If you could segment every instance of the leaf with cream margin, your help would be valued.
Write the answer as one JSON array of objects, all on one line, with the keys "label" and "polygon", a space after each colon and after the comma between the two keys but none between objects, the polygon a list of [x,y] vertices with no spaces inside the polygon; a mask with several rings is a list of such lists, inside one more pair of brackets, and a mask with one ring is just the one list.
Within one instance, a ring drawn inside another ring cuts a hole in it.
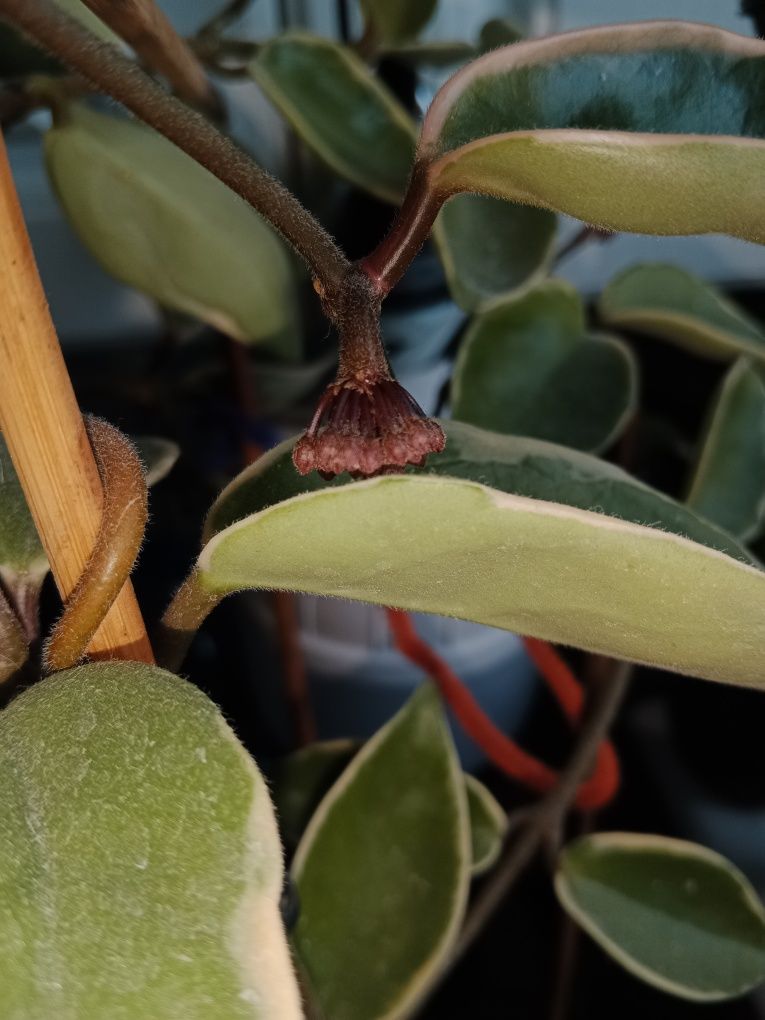
[{"label": "leaf with cream margin", "polygon": [[194,685],[143,663],[95,663],[54,675],[23,694],[0,714],[0,970],[5,1017],[118,1017],[122,1020],[216,1020],[295,1020],[303,1015],[279,910],[283,868],[277,830],[266,787],[254,764],[214,706]]},{"label": "leaf with cream margin", "polygon": [[471,861],[467,799],[459,764],[439,696],[427,682],[408,701],[404,708],[364,746],[321,802],[299,845],[292,869],[300,897],[301,913],[292,938],[323,1014],[335,1020],[392,1020],[410,1015],[446,963],[461,925],[467,898]]},{"label": "leaf with cream margin", "polygon": [[740,358],[727,373],[714,406],[687,502],[690,507],[746,541],[756,538],[765,522],[765,379],[749,361]]},{"label": "leaf with cream margin", "polygon": [[636,330],[661,339],[670,340],[698,354],[722,360],[731,360],[743,354],[765,363],[765,329],[711,284],[676,266],[656,263],[636,265],[614,278],[602,292],[598,305],[600,319],[608,325]]},{"label": "leaf with cream margin", "polygon": [[252,76],[303,141],[339,175],[384,200],[396,204],[404,192],[413,160],[416,132],[408,113],[350,49],[330,40],[303,33],[288,33],[265,43],[249,66]]},{"label": "leaf with cream margin", "polygon": [[596,834],[576,841],[563,849],[555,881],[556,892],[563,907],[605,951],[638,978],[666,992],[694,1001],[708,1002],[740,996],[765,980],[765,911],[750,883],[727,859],[697,844],[655,835],[613,832]]},{"label": "leaf with cream margin", "polygon": [[661,21],[587,29],[515,44],[489,53],[458,71],[440,90],[424,119],[418,149],[420,172],[413,180],[440,201],[460,191],[479,192],[552,209],[610,230],[672,235],[718,232],[765,242],[765,198],[761,184],[765,167],[765,42],[701,24]]},{"label": "leaf with cream margin", "polygon": [[393,43],[413,39],[432,17],[437,6],[438,0],[360,0],[362,10],[367,20],[371,23],[376,34],[386,43]]},{"label": "leaf with cream margin", "polygon": [[154,298],[165,307],[197,317],[239,341],[264,343],[288,358],[299,352],[295,271],[284,244],[265,221],[215,177],[159,134],[132,120],[93,111],[80,103],[67,106],[44,138],[48,172],[69,221],[94,256],[114,277]]},{"label": "leaf with cream margin", "polygon": [[[357,741],[349,738],[315,742],[280,759],[274,765],[271,790],[283,839],[288,849],[296,846],[326,793],[350,763],[362,745]],[[490,869],[498,858],[508,825],[506,814],[488,789],[472,775],[464,774],[470,821],[472,856],[471,875],[479,875]]]},{"label": "leaf with cream margin", "polygon": [[519,296],[494,303],[472,321],[462,341],[451,382],[451,405],[454,418],[497,432],[536,437],[582,450],[597,451],[605,449],[617,438],[635,411],[637,396],[637,368],[629,348],[617,338],[588,333],[584,309],[576,291],[564,282],[551,280],[522,292]]},{"label": "leaf with cream margin", "polygon": [[242,588],[298,590],[461,618],[671,670],[742,685],[765,685],[765,574],[734,538],[689,510],[597,458],[536,440],[502,436],[448,421],[446,452],[430,458],[425,471],[331,486],[312,476],[299,477],[291,464],[291,441],[281,445],[233,481],[212,507],[206,526],[207,541],[188,586],[211,602]]},{"label": "leaf with cream margin", "polygon": [[[306,145],[340,176],[381,199],[397,205],[403,197],[415,155],[416,126],[404,107],[351,50],[332,41],[303,33],[289,33],[267,43],[250,66],[252,76]],[[516,289],[544,269],[550,260],[556,220],[550,212],[524,207],[483,196],[459,196],[447,205],[437,223],[434,235],[453,297],[464,309],[473,310],[494,295]]]}]

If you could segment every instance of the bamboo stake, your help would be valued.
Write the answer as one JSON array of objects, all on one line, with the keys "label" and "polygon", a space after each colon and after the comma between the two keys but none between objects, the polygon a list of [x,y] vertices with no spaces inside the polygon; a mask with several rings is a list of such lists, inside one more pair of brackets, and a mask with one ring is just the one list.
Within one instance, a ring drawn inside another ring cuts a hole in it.
[{"label": "bamboo stake", "polygon": [[[0,425],[62,597],[68,598],[90,556],[100,524],[102,498],[101,482],[50,315],[10,171],[5,146],[0,133]],[[126,583],[89,645],[89,656],[100,659],[126,659],[153,662],[153,656],[131,584]]]}]

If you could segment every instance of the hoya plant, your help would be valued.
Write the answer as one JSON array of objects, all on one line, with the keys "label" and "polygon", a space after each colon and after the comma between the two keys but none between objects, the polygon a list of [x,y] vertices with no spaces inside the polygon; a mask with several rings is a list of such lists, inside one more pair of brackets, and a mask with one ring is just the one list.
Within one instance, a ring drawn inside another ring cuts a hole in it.
[{"label": "hoya plant", "polygon": [[[363,33],[343,43],[297,31],[255,40],[231,31],[247,2],[228,3],[190,39],[182,38],[151,0],[1,0],[0,116],[6,133],[31,117],[44,126],[44,163],[64,215],[105,271],[158,304],[171,327],[201,345],[199,323],[225,337],[242,417],[270,392],[281,422],[301,416],[302,431],[267,449],[247,432],[240,450],[243,470],[229,479],[198,525],[202,540],[161,617],[145,621],[129,579],[149,521],[147,487],[170,472],[179,450],[164,438],[127,435],[101,418],[82,415],[51,322],[4,149],[0,153],[0,681],[0,984],[4,1017],[382,1020],[414,1016],[456,967],[530,862],[543,858],[562,909],[618,966],[665,994],[700,1003],[740,997],[765,980],[765,909],[747,876],[713,849],[663,834],[602,830],[598,813],[619,797],[621,766],[609,734],[636,666],[739,687],[765,686],[765,579],[757,547],[765,526],[765,332],[759,320],[712,284],[670,263],[637,264],[616,275],[591,305],[555,272],[571,247],[605,242],[615,232],[667,235],[725,234],[757,244],[765,242],[765,42],[704,25],[672,21],[609,26],[525,41],[510,22],[490,21],[477,39],[435,44],[420,40],[437,0],[362,0]],[[316,740],[294,632],[294,592],[384,606],[393,645],[422,672],[422,685],[371,739]],[[261,770],[211,698],[227,677],[183,678],[193,637],[221,601],[243,590],[273,592],[300,746]],[[574,735],[555,768],[505,734],[436,649],[420,637],[411,611],[452,617],[518,633]],[[384,303],[424,248],[435,255],[462,322],[440,406],[424,409],[396,378],[384,342]],[[643,337],[716,371],[717,386],[686,453],[686,480],[658,487],[640,418]],[[271,103],[300,159],[277,180],[230,136],[224,82]],[[465,733],[489,761],[490,787],[463,770],[450,727]],[[424,111],[415,100],[421,69],[437,67],[445,82]],[[64,607],[55,624],[41,590],[50,571]],[[556,241],[560,214],[582,221],[573,243]],[[333,235],[352,236],[353,259]]]}]

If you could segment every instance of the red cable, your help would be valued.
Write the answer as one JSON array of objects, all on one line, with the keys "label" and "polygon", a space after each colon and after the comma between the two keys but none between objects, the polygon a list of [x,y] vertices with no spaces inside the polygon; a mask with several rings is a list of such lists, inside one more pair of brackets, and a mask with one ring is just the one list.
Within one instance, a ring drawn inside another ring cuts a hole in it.
[{"label": "red cable", "polygon": [[[539,793],[544,793],[553,788],[559,778],[557,772],[522,749],[494,724],[451,668],[417,633],[409,615],[401,610],[387,609],[387,616],[396,647],[412,662],[421,667],[435,682],[443,699],[451,709],[465,731],[478,745],[495,765],[513,778]],[[529,652],[570,721],[577,723],[584,700],[580,685],[563,660],[545,642],[535,642]],[[580,786],[574,804],[582,810],[592,810],[603,807],[611,800],[619,785],[618,758],[609,742],[604,742],[599,748],[592,776]]]}]

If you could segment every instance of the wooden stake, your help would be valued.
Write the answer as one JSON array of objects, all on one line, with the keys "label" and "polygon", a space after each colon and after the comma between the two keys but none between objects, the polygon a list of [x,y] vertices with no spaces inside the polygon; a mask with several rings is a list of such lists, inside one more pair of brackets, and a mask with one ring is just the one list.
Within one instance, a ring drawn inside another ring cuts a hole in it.
[{"label": "wooden stake", "polygon": [[[0,425],[62,598],[67,599],[89,559],[99,527],[102,498],[101,482],[44,295],[9,166],[5,146],[0,133]],[[153,663],[153,656],[131,584],[127,582],[97,631],[87,651],[93,659],[127,659]]]}]

